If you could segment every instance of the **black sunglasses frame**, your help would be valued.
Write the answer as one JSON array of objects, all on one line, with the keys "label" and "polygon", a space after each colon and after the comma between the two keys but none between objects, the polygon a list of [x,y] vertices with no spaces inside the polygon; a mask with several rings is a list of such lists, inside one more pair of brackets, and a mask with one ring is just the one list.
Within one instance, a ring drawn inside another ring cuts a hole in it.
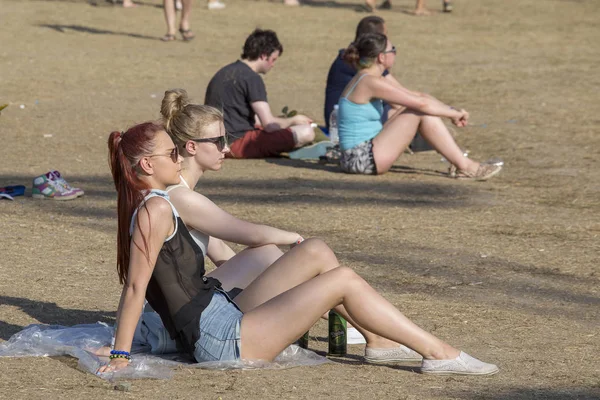
[{"label": "black sunglasses frame", "polygon": [[224,135],[220,136],[208,138],[192,139],[189,140],[199,143],[212,143],[216,145],[219,150],[223,150],[227,145],[228,147],[228,142],[226,137],[227,136]]}]

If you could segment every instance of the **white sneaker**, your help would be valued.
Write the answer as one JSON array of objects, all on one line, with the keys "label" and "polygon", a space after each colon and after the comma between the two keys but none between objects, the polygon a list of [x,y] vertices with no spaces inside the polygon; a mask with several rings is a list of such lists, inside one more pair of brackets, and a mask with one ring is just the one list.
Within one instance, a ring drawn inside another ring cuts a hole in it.
[{"label": "white sneaker", "polygon": [[373,363],[400,362],[415,361],[421,361],[423,356],[403,345],[398,346],[400,347],[390,348],[371,348],[367,347],[365,350],[365,354],[364,358],[366,362]]},{"label": "white sneaker", "polygon": [[347,344],[366,344],[366,340],[362,334],[354,327],[349,327],[347,330]]},{"label": "white sneaker", "polygon": [[448,360],[423,360],[421,369],[421,373],[427,374],[448,375],[454,374],[463,375],[491,375],[499,372],[499,368],[493,364],[485,363],[461,351],[457,358]]},{"label": "white sneaker", "polygon": [[225,4],[217,0],[215,1],[208,2],[208,9],[210,10],[214,10],[223,9],[227,6]]}]

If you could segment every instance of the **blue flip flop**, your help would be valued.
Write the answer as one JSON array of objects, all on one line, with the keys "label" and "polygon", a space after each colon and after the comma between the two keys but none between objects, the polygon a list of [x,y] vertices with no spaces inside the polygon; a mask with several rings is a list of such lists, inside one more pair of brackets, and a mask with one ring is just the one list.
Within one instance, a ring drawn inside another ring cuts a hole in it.
[{"label": "blue flip flop", "polygon": [[0,190],[0,198],[6,198],[13,201],[13,197],[18,196],[23,196],[25,192],[26,187],[23,185],[14,185],[12,186],[1,187]]}]

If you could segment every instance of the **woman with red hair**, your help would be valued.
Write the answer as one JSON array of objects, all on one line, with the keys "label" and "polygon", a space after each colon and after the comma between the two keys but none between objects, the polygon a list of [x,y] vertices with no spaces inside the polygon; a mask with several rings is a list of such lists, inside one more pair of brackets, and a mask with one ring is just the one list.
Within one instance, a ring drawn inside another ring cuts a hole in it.
[{"label": "woman with red hair", "polygon": [[[322,241],[310,239],[291,249],[255,280],[233,301],[222,288],[220,280],[205,276],[204,257],[169,199],[166,188],[179,182],[182,161],[177,148],[162,126],[154,123],[145,123],[131,128],[126,133],[112,132],[108,143],[113,177],[118,194],[118,230],[117,269],[123,288],[117,316],[116,336],[109,363],[99,368],[99,373],[114,371],[128,366],[133,336],[145,299],[159,314],[171,337],[177,341],[178,347],[199,362],[250,359],[271,360],[308,330],[325,312],[332,308],[348,317],[353,324],[393,341],[404,344],[423,356],[421,373],[487,375],[498,372],[496,365],[484,363],[458,350],[418,327],[376,292],[372,287],[349,268],[340,267],[334,254]],[[309,245],[334,267],[330,270],[315,277],[307,277],[303,266],[310,254],[303,254],[302,248]],[[281,292],[275,281],[283,282],[291,289]]]}]

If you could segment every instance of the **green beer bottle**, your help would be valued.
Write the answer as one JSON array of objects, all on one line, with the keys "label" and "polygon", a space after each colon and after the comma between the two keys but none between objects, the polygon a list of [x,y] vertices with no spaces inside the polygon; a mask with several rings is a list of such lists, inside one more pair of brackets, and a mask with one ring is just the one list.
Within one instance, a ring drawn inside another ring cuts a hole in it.
[{"label": "green beer bottle", "polygon": [[347,352],[347,323],[345,319],[340,316],[334,311],[330,310],[328,317],[329,332],[328,339],[329,344],[328,349],[328,355],[333,356],[345,356]]},{"label": "green beer bottle", "polygon": [[304,349],[306,349],[308,348],[309,340],[310,340],[309,335],[309,331],[308,331],[304,334],[298,339],[297,344],[300,347]]}]

